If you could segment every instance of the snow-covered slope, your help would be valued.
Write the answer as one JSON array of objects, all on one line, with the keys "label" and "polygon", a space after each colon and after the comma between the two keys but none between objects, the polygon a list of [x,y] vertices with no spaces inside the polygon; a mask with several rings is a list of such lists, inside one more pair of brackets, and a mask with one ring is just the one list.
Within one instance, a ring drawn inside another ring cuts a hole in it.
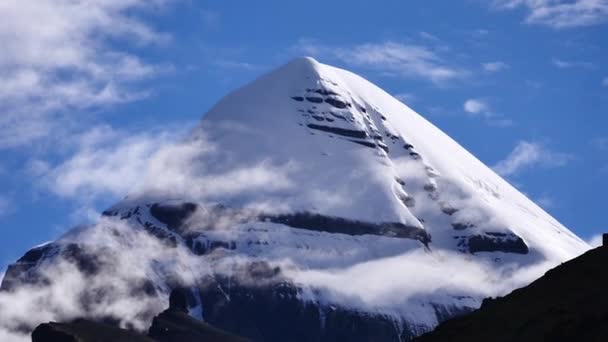
[{"label": "snow-covered slope", "polygon": [[[105,213],[105,217],[122,220],[135,230],[145,231],[174,247],[179,245],[200,258],[200,264],[187,263],[188,272],[214,277],[210,287],[208,278],[193,277],[186,285],[193,288],[192,313],[230,331],[229,321],[257,326],[256,331],[267,331],[266,323],[271,317],[242,318],[242,310],[252,304],[293,308],[293,302],[314,304],[315,314],[283,316],[287,326],[309,325],[313,315],[325,340],[340,333],[340,320],[356,318],[367,331],[383,331],[387,323],[394,331],[388,335],[405,339],[434,327],[440,320],[479,305],[482,296],[494,293],[486,288],[486,283],[501,284],[503,291],[517,283],[506,281],[518,271],[532,266],[565,261],[589,249],[585,243],[424,118],[376,86],[350,72],[319,63],[311,58],[299,58],[225,97],[207,113],[184,145],[161,152],[143,186]],[[96,244],[89,239],[98,226],[71,232],[54,244],[43,247],[7,272],[3,288],[14,288],[61,253],[62,246]],[[158,291],[165,294],[175,279],[157,268],[147,276]],[[485,282],[476,289],[473,278],[461,276],[468,270]],[[247,331],[236,331],[244,335],[273,340],[267,332],[259,336]],[[141,259],[162,263],[154,253]],[[244,263],[247,277],[236,275]],[[269,304],[268,296],[282,300]],[[392,340],[377,334],[375,340]]]},{"label": "snow-covered slope", "polygon": [[319,63],[311,58],[299,58],[226,97],[204,116],[199,129],[220,153],[205,155],[207,168],[192,171],[208,174],[228,174],[237,170],[246,170],[252,165],[275,165],[282,182],[289,182],[287,186],[263,194],[238,191],[200,192],[206,200],[236,207],[269,206],[272,211],[303,211],[372,222],[399,222],[407,226],[425,229],[432,237],[434,247],[456,250],[466,244],[469,236],[482,236],[492,238],[506,234],[506,238],[521,237],[529,248],[547,258],[566,259],[578,254],[586,247],[582,241],[450,138],[414,111],[368,81],[350,72]]}]

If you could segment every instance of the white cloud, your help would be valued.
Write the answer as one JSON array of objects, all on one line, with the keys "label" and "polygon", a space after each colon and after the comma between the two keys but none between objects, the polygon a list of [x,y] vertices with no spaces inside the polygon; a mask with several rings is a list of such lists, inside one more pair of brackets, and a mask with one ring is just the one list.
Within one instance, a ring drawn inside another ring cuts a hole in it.
[{"label": "white cloud", "polygon": [[432,41],[439,41],[439,38],[436,36],[428,32],[424,31],[420,31],[419,34],[421,38],[426,39]]},{"label": "white cloud", "polygon": [[545,209],[549,209],[554,207],[555,205],[555,199],[549,195],[547,194],[543,194],[543,195],[536,199],[535,201],[537,204]]},{"label": "white cloud", "polygon": [[110,42],[118,40],[133,45],[160,44],[168,41],[169,37],[154,30],[135,15],[141,11],[162,6],[163,0],[146,1],[142,0],[94,0],[90,1],[54,0],[27,1],[5,0],[0,3],[0,45],[2,49],[0,56],[0,75],[3,83],[0,89],[0,148],[22,145],[48,135],[52,130],[61,128],[66,124],[60,121],[66,118],[65,111],[76,112],[87,108],[130,101],[145,96],[145,92],[132,87],[133,83],[156,74],[164,68],[146,62],[136,55],[116,47]]},{"label": "white cloud", "polygon": [[570,61],[564,60],[557,58],[553,58],[552,60],[552,64],[556,67],[561,69],[574,68],[593,68],[593,64],[589,62],[579,61]]},{"label": "white cloud", "polygon": [[595,25],[605,22],[608,17],[608,0],[493,0],[491,3],[494,8],[503,9],[513,9],[521,7],[525,8],[528,13],[526,20],[527,23],[544,25],[559,29],[566,28]]},{"label": "white cloud", "polygon": [[486,100],[477,98],[466,100],[463,105],[463,109],[472,117],[483,118],[486,124],[492,127],[499,127],[501,128],[510,127],[514,125],[513,121],[511,119],[505,118],[501,115],[494,112]]},{"label": "white cloud", "polygon": [[500,61],[495,61],[497,62],[491,62],[483,63],[482,66],[485,71],[490,72],[498,72],[506,69],[510,66],[504,62]]},{"label": "white cloud", "polygon": [[597,234],[590,238],[587,242],[592,248],[594,248],[602,246],[603,242],[603,234]]},{"label": "white cloud", "polygon": [[228,69],[246,71],[258,71],[264,68],[263,67],[263,66],[247,62],[238,61],[222,59],[215,62],[215,64],[219,67],[224,69]]},{"label": "white cloud", "polygon": [[405,103],[405,104],[409,104],[415,101],[416,100],[416,96],[414,94],[410,93],[401,93],[393,95],[395,98]]},{"label": "white cloud", "polygon": [[30,174],[36,174],[43,180],[44,184],[56,194],[63,197],[93,200],[102,196],[122,196],[138,184],[145,173],[149,158],[159,149],[170,141],[168,133],[163,131],[135,134],[129,132],[117,130],[108,126],[97,126],[73,139],[79,150],[58,165],[50,166],[47,162],[39,160],[30,161],[29,168]]},{"label": "white cloud", "polygon": [[[305,284],[321,290],[331,301],[346,302],[353,306],[390,308],[389,312],[396,312],[406,316],[413,312],[424,314],[426,310],[421,302],[426,300],[436,303],[449,302],[452,295],[465,294],[475,298],[504,295],[513,289],[524,285],[535,279],[557,263],[555,262],[543,262],[527,267],[519,267],[513,270],[497,269],[495,266],[478,259],[474,260],[461,254],[442,250],[429,253],[414,251],[396,256],[358,263],[350,267],[325,269],[312,269],[288,271],[288,275],[298,283]],[[472,302],[468,304],[474,307],[480,304]]]},{"label": "white cloud", "polygon": [[534,166],[553,167],[558,167],[566,165],[573,157],[568,154],[550,151],[540,143],[524,141],[520,141],[509,155],[503,160],[498,163],[492,168],[498,173],[504,176],[508,176],[516,174],[525,168],[529,168]]},{"label": "white cloud", "polygon": [[[277,164],[265,160],[249,165],[240,165],[230,168],[207,161],[223,152],[216,150],[214,144],[206,139],[202,129],[197,135],[197,139],[180,142],[174,140],[184,132],[167,126],[162,129],[154,129],[144,133],[135,133],[106,126],[97,126],[71,140],[72,150],[70,154],[56,165],[43,160],[31,160],[26,167],[27,174],[37,180],[41,186],[62,198],[74,201],[79,206],[74,213],[74,220],[81,219],[93,223],[96,212],[95,207],[100,200],[118,199],[126,195],[137,196],[143,194],[159,194],[164,197],[176,195],[183,196],[203,202],[212,198],[218,200],[238,193],[243,199],[251,195],[270,194],[293,186],[288,174],[297,166],[292,162]],[[253,200],[242,205],[267,205]],[[275,207],[280,208],[282,203],[276,203]],[[239,129],[238,126],[226,129]]]},{"label": "white cloud", "polygon": [[484,100],[480,99],[469,99],[464,102],[463,107],[466,112],[475,115],[488,115],[490,114],[490,110],[489,106]]},{"label": "white cloud", "polygon": [[[0,341],[30,341],[29,334],[22,334],[24,326],[32,329],[40,323],[52,321],[69,321],[75,318],[84,317],[96,318],[112,316],[118,318],[123,326],[128,323],[135,329],[143,331],[149,326],[152,313],[157,314],[166,308],[169,288],[168,279],[161,280],[155,284],[154,295],[134,294],[133,289],[147,281],[158,278],[158,272],[170,272],[161,268],[170,268],[176,282],[185,286],[192,286],[195,279],[200,279],[210,269],[182,245],[171,249],[141,229],[135,229],[123,221],[107,218],[103,218],[97,225],[79,229],[66,238],[71,242],[78,242],[86,246],[86,257],[83,253],[82,258],[95,255],[95,264],[102,272],[85,272],[77,267],[73,259],[60,257],[55,258],[53,263],[40,266],[41,275],[49,280],[47,284],[23,285],[13,292],[0,292]],[[83,304],[85,296],[97,296],[88,305]]]},{"label": "white cloud", "polygon": [[423,79],[438,84],[457,79],[463,78],[468,75],[468,71],[450,64],[434,49],[428,46],[393,42],[373,43],[360,44],[346,47],[334,47],[322,45],[310,40],[302,40],[294,47],[298,51],[311,55],[338,59],[349,65],[366,68],[389,75],[406,78]]}]

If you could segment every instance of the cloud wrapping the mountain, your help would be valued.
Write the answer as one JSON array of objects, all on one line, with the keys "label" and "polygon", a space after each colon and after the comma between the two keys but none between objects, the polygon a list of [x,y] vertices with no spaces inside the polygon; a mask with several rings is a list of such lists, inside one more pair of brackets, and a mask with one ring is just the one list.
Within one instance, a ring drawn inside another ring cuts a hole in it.
[{"label": "cloud wrapping the mountain", "polygon": [[[99,262],[104,271],[98,274],[84,274],[68,259],[41,267],[53,280],[49,286],[21,287],[15,293],[0,293],[0,335],[15,341],[26,341],[28,337],[14,331],[21,323],[30,326],[52,320],[67,320],[84,315],[95,318],[111,315],[121,317],[124,324],[145,330],[153,315],[165,309],[167,292],[171,286],[202,286],[198,280],[212,272],[231,275],[243,265],[255,259],[244,253],[222,251],[220,259],[212,255],[196,256],[182,244],[172,247],[123,221],[105,217],[91,228],[79,228],[65,237],[65,241],[79,242],[102,257]],[[419,301],[429,300],[435,303],[453,303],[453,296],[472,296],[463,303],[476,308],[480,298],[503,294],[534,279],[559,261],[549,260],[522,269],[516,262],[500,267],[469,255],[441,250],[408,250],[401,240],[377,237],[362,244],[351,245],[350,238],[343,237],[335,241],[348,247],[336,252],[331,246],[313,244],[301,254],[297,246],[276,248],[266,257],[267,261],[282,268],[286,276],[304,288],[301,299],[364,309],[373,309],[397,317],[427,313]],[[255,201],[242,203],[245,208],[261,210],[278,208],[273,195],[294,186],[290,173],[299,166],[291,163],[279,164],[268,161],[223,171],[222,165],[207,165],[204,160],[216,153],[224,153],[206,139],[204,130],[197,131],[193,140],[164,144],[151,153],[147,136],[137,136],[123,141],[111,130],[101,128],[81,137],[83,157],[90,154],[96,162],[81,162],[81,152],[62,165],[46,168],[43,164],[33,168],[54,174],[58,193],[68,196],[78,196],[79,191],[108,191],[96,188],[84,174],[97,172],[92,165],[111,176],[114,159],[120,156],[132,160],[131,169],[122,171],[113,176],[123,180],[124,184],[107,181],[106,186],[118,192],[131,185],[136,186],[131,196],[160,193],[169,201],[177,194],[181,200],[193,199],[200,203],[238,194],[247,201],[247,194],[254,194]],[[244,234],[243,230],[231,229],[252,217],[245,214],[219,218],[196,212],[187,224],[189,230],[203,229],[211,224],[221,230],[216,234]],[[403,160],[395,160],[397,169],[409,173],[398,175],[407,178],[414,188],[419,177],[422,189],[427,170],[422,166],[412,167]],[[316,196],[319,205],[341,205],[347,203],[343,197],[333,198],[322,192],[302,188],[301,196]],[[144,285],[147,278],[157,285],[158,296],[152,297],[133,295],[129,286]],[[291,228],[273,225],[267,238],[284,239],[289,236]],[[79,299],[92,293],[105,293],[91,306],[83,307]],[[456,186],[453,191],[446,189],[444,199],[457,204],[461,201]],[[456,215],[467,215],[468,220],[481,213],[462,210]],[[107,146],[109,137],[114,137],[122,143]],[[316,261],[303,268],[302,259]],[[433,203],[416,203],[421,210]],[[244,129],[237,125],[223,128],[235,130]],[[96,245],[88,245],[86,241],[94,241]],[[340,197],[340,190],[331,193]]]},{"label": "cloud wrapping the mountain", "polygon": [[[240,266],[256,259],[244,255],[223,253],[219,259],[212,255],[196,256],[181,244],[172,247],[123,221],[112,218],[104,218],[94,226],[77,230],[64,238],[64,242],[78,242],[85,246],[87,255],[94,255],[100,270],[91,274],[79,270],[70,258],[57,258],[54,263],[42,265],[43,275],[51,281],[48,285],[24,286],[13,292],[0,292],[0,336],[12,341],[28,341],[30,337],[17,331],[23,325],[30,327],[49,321],[63,321],[84,316],[94,318],[112,316],[121,318],[122,325],[145,331],[153,316],[166,308],[168,291],[174,286],[204,286],[199,280],[212,272],[234,276]],[[438,250],[432,251],[416,250],[385,258],[352,260],[345,265],[339,256],[326,255],[325,267],[302,268],[291,258],[292,252],[287,249],[278,251],[266,259],[273,265],[281,266],[287,277],[304,288],[302,299],[344,305],[355,308],[380,310],[384,313],[408,316],[416,313],[420,306],[413,298],[429,299],[436,303],[453,301],[452,296],[472,296],[476,298],[501,295],[536,278],[556,263],[542,262],[523,269],[514,265],[500,269],[484,261],[476,260],[465,254]],[[146,280],[151,280],[155,286],[155,295],[146,295],[142,292],[132,293],[132,287],[145,286]],[[480,304],[478,300],[470,299],[465,303],[473,307]],[[203,226],[208,223],[204,219],[191,223]],[[309,250],[307,258],[315,257],[316,250]],[[82,298],[88,298],[89,305],[82,306]]]},{"label": "cloud wrapping the mountain", "polygon": [[[182,246],[171,247],[142,231],[129,226],[125,223],[111,218],[104,218],[94,226],[77,230],[64,239],[69,242],[81,242],[87,256],[94,255],[96,267],[99,267],[99,272],[87,273],[78,268],[74,260],[67,258],[55,258],[53,263],[40,265],[44,277],[50,281],[47,285],[37,285],[23,286],[11,292],[0,292],[0,337],[6,337],[6,341],[29,341],[29,335],[19,331],[19,327],[26,326],[32,328],[41,323],[51,321],[64,321],[84,316],[98,319],[109,316],[120,318],[123,326],[127,324],[138,330],[145,330],[150,322],[152,316],[165,309],[168,304],[168,283],[158,280],[161,274],[170,275],[175,284],[192,285],[205,274],[209,272],[204,263]],[[133,294],[133,287],[146,286],[146,281],[152,281],[159,287],[154,289],[155,295],[149,296],[140,291]],[[87,297],[89,305],[83,306],[81,301]]]}]

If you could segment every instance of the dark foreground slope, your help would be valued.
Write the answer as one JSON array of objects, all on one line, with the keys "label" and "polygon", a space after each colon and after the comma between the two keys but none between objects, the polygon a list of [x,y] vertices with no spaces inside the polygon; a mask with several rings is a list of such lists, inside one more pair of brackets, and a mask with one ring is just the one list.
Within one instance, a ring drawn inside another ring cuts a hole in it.
[{"label": "dark foreground slope", "polygon": [[527,286],[514,291],[505,297],[485,300],[480,309],[470,314],[444,322],[433,331],[414,340],[419,342],[448,341],[608,341],[608,247],[604,246],[592,250],[547,272],[544,276]]},{"label": "dark foreground slope", "polygon": [[109,324],[82,319],[80,319],[67,323],[58,323],[54,322],[42,324],[37,327],[32,334],[32,342],[107,342],[154,342],[154,340],[142,334],[115,327]]},{"label": "dark foreground slope", "polygon": [[248,340],[216,328],[206,323],[191,317],[187,312],[187,303],[183,293],[175,289],[171,294],[170,301],[170,307],[155,317],[147,335],[124,329],[102,322],[97,322],[85,319],[78,319],[68,323],[48,323],[39,325],[32,333],[32,342],[247,342]]}]

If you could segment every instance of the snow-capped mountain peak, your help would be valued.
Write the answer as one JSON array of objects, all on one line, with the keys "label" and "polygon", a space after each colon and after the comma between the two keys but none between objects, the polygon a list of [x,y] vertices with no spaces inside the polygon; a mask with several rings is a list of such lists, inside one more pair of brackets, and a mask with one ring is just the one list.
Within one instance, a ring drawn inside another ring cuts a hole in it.
[{"label": "snow-capped mountain peak", "polygon": [[[100,277],[101,286],[107,281],[137,283],[150,301],[177,285],[191,288],[190,314],[254,339],[274,341],[287,340],[355,340],[355,336],[380,341],[403,340],[430,329],[441,320],[478,306],[484,296],[499,293],[519,284],[512,280],[518,271],[564,261],[589,249],[582,241],[434,125],[386,92],[359,76],[306,57],[299,58],[226,96],[207,113],[185,142],[160,151],[151,163],[143,185],[106,212],[100,225],[72,231],[58,241],[35,248],[9,269],[1,287],[10,291],[30,283],[50,283],[48,268],[65,259],[85,269],[87,277]],[[136,262],[126,275],[120,272],[124,265],[106,256],[115,250],[115,258]],[[344,331],[343,321],[358,320],[357,331]],[[139,315],[125,321],[145,320],[149,305]],[[275,320],[281,319],[286,330],[275,331]],[[138,279],[131,281],[133,269]]]},{"label": "snow-capped mountain peak", "polygon": [[[193,137],[204,136],[216,151],[200,157],[205,160],[204,166],[194,172],[205,176],[236,174],[235,170],[250,171],[252,165],[271,170],[265,177],[276,177],[277,188],[212,192],[201,189],[199,194],[207,202],[238,208],[256,208],[262,211],[285,213],[301,212],[368,222],[398,223],[410,229],[423,229],[430,237],[432,247],[469,252],[503,251],[518,254],[539,253],[542,257],[563,259],[579,253],[587,245],[440,130],[411,109],[368,81],[350,72],[322,64],[310,57],[298,58],[229,95],[205,114]],[[255,183],[257,179],[237,178],[235,182]]]}]

